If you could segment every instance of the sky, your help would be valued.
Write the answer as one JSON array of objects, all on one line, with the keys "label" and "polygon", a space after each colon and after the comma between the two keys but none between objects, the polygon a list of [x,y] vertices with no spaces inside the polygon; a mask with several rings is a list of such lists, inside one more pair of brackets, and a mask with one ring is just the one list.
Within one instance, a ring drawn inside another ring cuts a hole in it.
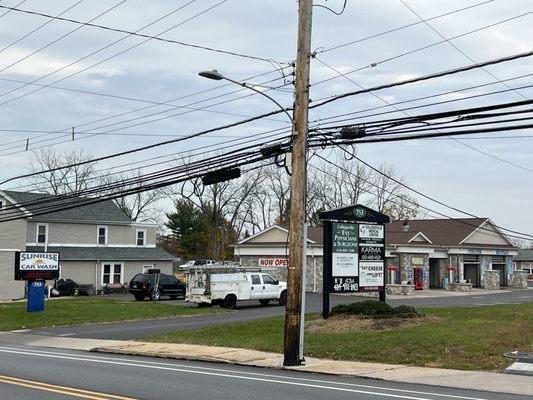
[{"label": "sky", "polygon": [[[223,81],[214,81],[200,77],[197,72],[214,69],[235,80],[263,85],[262,89],[286,107],[293,103],[290,63],[296,58],[297,2],[293,0],[193,0],[181,1],[101,0],[97,2],[85,0],[4,0],[0,5],[77,20],[187,43],[241,54],[245,57],[144,38],[14,11],[0,10],[0,178],[5,179],[27,172],[31,152],[47,146],[65,152],[81,149],[97,157],[190,134],[277,109],[262,96]],[[533,4],[526,0],[461,1],[449,0],[349,0],[341,16],[321,7],[313,7],[312,48],[317,57],[312,60],[310,98],[314,101],[365,87],[376,86],[533,50]],[[488,217],[503,227],[533,234],[533,187],[530,183],[533,171],[533,132],[521,130],[462,137],[433,139],[357,145],[358,156],[373,165],[391,164],[411,186],[446,203],[479,216]],[[513,90],[498,81],[533,73],[529,57],[485,68],[375,92],[349,97],[309,111],[310,126],[340,114],[360,112],[351,120],[355,125],[372,120],[406,116],[384,103],[395,103],[479,85],[485,86],[398,105],[404,108],[495,92],[500,93],[406,111],[412,115],[516,101],[533,97],[532,88]],[[224,145],[230,140],[291,126],[284,113],[249,124],[99,163],[97,169],[119,171],[125,163],[151,171],[161,167],[145,165]],[[450,215],[462,215],[419,197],[420,204]],[[313,3],[341,11],[344,0],[317,0]],[[511,88],[531,85],[532,76],[506,81]],[[24,179],[0,186],[1,190],[21,188]],[[274,139],[280,136],[263,134],[261,140]],[[72,126],[76,133],[74,142],[70,140]],[[380,112],[389,112],[378,116],[364,116]],[[428,26],[418,18],[429,19]]]}]

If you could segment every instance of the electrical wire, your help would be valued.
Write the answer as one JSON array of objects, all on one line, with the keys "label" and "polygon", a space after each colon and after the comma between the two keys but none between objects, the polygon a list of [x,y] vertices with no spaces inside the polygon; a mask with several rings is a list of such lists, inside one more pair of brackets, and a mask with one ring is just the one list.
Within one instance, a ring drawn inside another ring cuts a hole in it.
[{"label": "electrical wire", "polygon": [[[419,25],[423,23],[423,21],[418,21],[395,28],[390,29],[385,31],[345,43],[337,45],[327,48],[323,48],[314,52],[317,54],[324,53],[336,50],[341,48],[373,39],[382,36],[402,30],[408,28]],[[464,11],[472,9],[486,4],[494,2],[496,0],[488,0],[457,9],[426,19],[425,21],[430,21],[438,19],[458,13]]]},{"label": "electrical wire", "polygon": [[[448,220],[482,230],[487,230],[493,233],[493,231],[476,225],[470,224],[460,220],[417,203],[411,200],[399,197],[399,195],[391,191],[378,186],[374,183],[367,179],[362,179],[343,167],[317,154],[318,157],[327,163],[338,168],[346,173],[355,177],[366,183],[394,196],[401,199],[403,201],[424,209],[447,219]],[[519,236],[512,234],[505,234],[505,236],[529,240],[533,237],[533,235],[507,229],[494,224],[497,228],[521,235]],[[412,189],[389,175],[384,173],[378,169],[374,170],[381,175],[410,190]],[[421,193],[417,193],[435,202],[436,200]],[[457,208],[458,211],[467,215],[472,216],[473,214],[463,212]],[[440,204],[448,207],[447,204],[436,201]],[[412,211],[419,211],[415,208],[411,208]],[[473,218],[477,218],[482,219],[482,218],[474,216]],[[323,169],[322,172],[326,172]],[[399,202],[394,204],[400,204]],[[345,150],[341,147],[342,150]],[[314,168],[318,167],[313,166]],[[374,167],[372,167],[373,171]]]},{"label": "electrical wire", "polygon": [[[42,90],[43,89],[82,73],[112,59],[144,44],[152,39],[148,38],[125,49],[117,53],[111,55],[99,61],[61,78],[50,83],[26,93],[14,97],[8,100],[0,102],[0,106],[4,105]],[[107,49],[128,38],[129,34],[114,41],[109,44],[94,51],[62,67],[31,81],[32,84],[55,74]],[[164,30],[157,35],[158,36],[174,29],[202,15],[229,0],[223,0],[214,5]],[[138,31],[142,30],[179,11],[198,0],[190,0],[190,1],[161,17],[160,17],[138,29]],[[22,85],[0,94],[0,98],[25,87],[26,85]],[[78,29],[85,25],[81,25]]]},{"label": "electrical wire", "polygon": [[[12,63],[0,69],[0,72],[3,72],[10,68],[31,57],[36,54],[60,41],[69,36],[73,34],[85,26],[81,25],[74,29],[64,34],[36,50],[32,52]],[[127,0],[122,0],[117,3],[89,20],[88,23],[89,23],[107,14],[126,2]],[[1,98],[9,92],[4,93],[0,95]],[[0,6],[1,7],[5,6]]]},{"label": "electrical wire", "polygon": [[[78,140],[95,136],[115,134],[113,133],[119,131],[131,128],[191,113],[197,111],[206,111],[213,107],[257,95],[254,93],[249,93],[245,95],[211,104],[201,107],[192,107],[192,105],[200,104],[213,99],[223,97],[243,90],[237,90],[228,93],[224,93],[220,95],[186,104],[187,105],[178,105],[172,106],[172,109],[184,108],[189,110],[180,113],[168,115],[158,118],[105,131],[93,131],[124,124],[128,122],[132,122],[152,116],[163,114],[171,110],[165,110],[152,113],[117,122],[111,123],[80,131],[76,130],[74,140]],[[32,145],[49,142],[58,139],[61,141],[38,147],[31,146],[33,150],[72,141],[72,133],[57,131],[32,137]],[[0,156],[15,154],[26,151],[26,149],[12,152],[4,153],[8,150],[20,148],[18,145],[2,149],[4,152]],[[24,142],[28,143],[30,138],[26,138],[0,144],[0,148],[11,144]],[[77,128],[87,125],[93,124],[98,121],[102,121],[110,119],[116,116],[112,116],[89,122],[77,125]],[[49,136],[55,136],[51,138],[34,142],[36,138],[48,137]],[[268,119],[287,124],[287,121],[268,118]],[[148,106],[140,109],[146,109],[156,106]],[[81,134],[86,134],[86,137],[80,137]],[[60,137],[69,138],[64,141]],[[121,114],[128,114],[132,112],[125,112]]]},{"label": "electrical wire", "polygon": [[338,16],[342,15],[344,12],[346,8],[347,2],[347,0],[344,0],[344,2],[341,10],[340,11],[336,11],[326,6],[318,4],[313,4],[314,8],[315,7],[323,8],[329,11]]},{"label": "electrical wire", "polygon": [[530,57],[533,55],[533,51],[528,51],[500,58],[490,60],[472,65],[469,65],[453,69],[442,71],[435,73],[391,83],[376,86],[362,90],[354,91],[338,95],[326,100],[313,104],[309,108],[311,109],[323,106],[338,100],[360,94],[367,93],[378,90],[406,85],[409,84],[433,79],[456,74],[484,67],[490,65],[495,65],[507,62]]},{"label": "electrical wire", "polygon": [[[25,10],[13,7],[4,6],[0,5],[0,8],[21,13],[28,14],[70,23],[101,29],[108,31],[120,33],[124,33],[130,36],[140,37],[172,44],[177,44],[181,46],[193,48],[228,55],[249,59],[268,62],[274,61],[274,59],[255,56],[237,52],[200,45],[166,38],[161,38],[159,34],[155,36],[138,33],[138,31],[130,31],[98,24],[88,23],[73,19],[56,16],[56,17],[48,14],[29,10]],[[277,62],[281,64],[287,64],[286,62],[275,61]],[[216,5],[218,5],[223,3],[229,0],[226,0]]]},{"label": "electrical wire", "polygon": [[125,151],[119,152],[89,160],[84,161],[66,166],[59,167],[33,173],[25,174],[6,179],[0,182],[0,185],[16,180],[55,171],[69,167],[77,166],[96,162],[130,154],[170,144],[179,142],[214,132],[227,129],[233,127],[238,126],[280,113],[279,109],[274,111],[228,124],[212,128],[189,135],[185,137],[164,141],[132,149]]},{"label": "electrical wire", "polygon": [[[478,62],[475,60],[462,50],[426,20],[419,14],[404,0],[399,0],[411,13],[421,21],[430,29],[443,39],[453,48],[468,60],[474,63]],[[524,99],[528,98],[521,93],[513,89],[513,88],[503,81],[493,73],[484,67],[481,68],[486,74],[490,76],[498,82],[502,84],[508,88],[513,90],[516,94]]]},{"label": "electrical wire", "polygon": [[[444,40],[440,41],[411,50],[386,58],[346,72],[346,75],[350,75],[357,72],[367,69],[374,68],[385,63],[399,59],[436,46],[447,42]],[[449,38],[447,40],[453,40],[467,36],[493,27],[505,23],[533,14],[533,11],[529,11],[515,16],[498,21],[494,23],[477,28]],[[333,76],[335,77],[326,78],[322,80],[311,83],[313,87],[318,85],[338,78],[338,76]]]}]

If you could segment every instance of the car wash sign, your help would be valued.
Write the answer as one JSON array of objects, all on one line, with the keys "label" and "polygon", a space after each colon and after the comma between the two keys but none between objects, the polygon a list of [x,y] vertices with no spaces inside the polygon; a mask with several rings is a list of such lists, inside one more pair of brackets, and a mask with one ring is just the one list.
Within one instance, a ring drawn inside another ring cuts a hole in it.
[{"label": "car wash sign", "polygon": [[55,252],[15,252],[15,280],[26,280],[30,281],[37,280],[50,280],[59,278],[59,253]]},{"label": "car wash sign", "polygon": [[361,205],[356,205],[319,213],[320,218],[324,220],[324,293],[345,293],[379,291],[384,291],[385,259],[385,234],[384,223],[389,222],[389,217]]}]

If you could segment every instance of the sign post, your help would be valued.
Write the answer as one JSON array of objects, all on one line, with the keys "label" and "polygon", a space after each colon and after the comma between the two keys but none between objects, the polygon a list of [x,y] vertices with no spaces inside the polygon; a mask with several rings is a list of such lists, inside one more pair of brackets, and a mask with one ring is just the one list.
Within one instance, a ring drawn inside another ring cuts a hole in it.
[{"label": "sign post", "polygon": [[14,279],[28,281],[27,291],[28,295],[27,306],[27,312],[39,312],[44,310],[45,280],[51,280],[59,278],[60,267],[59,264],[59,253],[39,252],[15,252],[15,258]]},{"label": "sign post", "polygon": [[324,222],[323,295],[323,318],[327,319],[329,315],[329,297],[330,293],[378,292],[380,301],[385,301],[385,231],[384,224],[390,222],[390,217],[361,205],[354,205],[328,211],[320,212],[319,216]]}]

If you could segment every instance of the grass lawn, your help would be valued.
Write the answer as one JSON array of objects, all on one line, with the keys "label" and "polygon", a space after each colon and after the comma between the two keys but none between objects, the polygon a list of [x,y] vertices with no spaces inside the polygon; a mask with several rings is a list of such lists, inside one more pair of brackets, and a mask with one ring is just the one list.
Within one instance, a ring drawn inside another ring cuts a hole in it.
[{"label": "grass lawn", "polygon": [[[429,317],[430,322],[417,326],[377,331],[363,331],[344,333],[306,333],[306,343],[305,352],[307,356],[332,359],[365,361],[470,370],[502,370],[511,363],[501,354],[512,350],[533,351],[533,303],[514,305],[500,305],[471,308],[446,308],[420,309]],[[213,327],[146,338],[150,341],[200,344],[247,348],[275,352],[282,352],[283,340],[283,318],[277,317],[261,320]],[[308,321],[319,316],[310,315]]]},{"label": "grass lawn", "polygon": [[45,302],[45,312],[26,313],[26,302],[8,303],[0,303],[0,331],[30,328],[73,325],[87,323],[110,322],[129,320],[189,315],[224,311],[220,309],[191,307],[148,302],[139,302],[104,299],[80,298],[70,298],[49,301]]}]

